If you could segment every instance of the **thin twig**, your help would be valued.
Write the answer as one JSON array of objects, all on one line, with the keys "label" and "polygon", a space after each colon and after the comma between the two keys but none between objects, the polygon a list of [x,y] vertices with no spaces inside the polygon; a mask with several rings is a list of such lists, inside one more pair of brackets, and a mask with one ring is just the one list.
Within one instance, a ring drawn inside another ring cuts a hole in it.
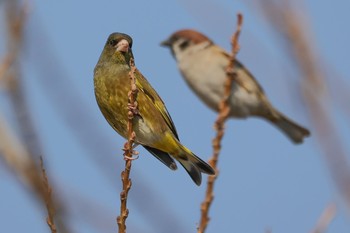
[{"label": "thin twig", "polygon": [[227,78],[224,85],[224,95],[222,100],[219,105],[219,113],[214,125],[216,131],[216,135],[212,142],[213,148],[213,156],[210,158],[209,163],[216,171],[216,175],[208,177],[206,194],[204,200],[201,205],[201,216],[199,225],[197,233],[204,233],[210,219],[208,215],[210,206],[211,206],[214,196],[213,192],[215,180],[217,179],[218,175],[217,163],[221,148],[221,141],[224,135],[225,123],[229,115],[230,111],[229,99],[231,95],[232,85],[233,81],[236,79],[237,73],[235,69],[235,62],[236,56],[239,50],[238,38],[240,34],[243,21],[243,17],[241,13],[237,13],[237,18],[238,18],[236,31],[231,38],[232,52],[229,63],[226,70]]},{"label": "thin twig", "polygon": [[52,233],[56,233],[57,231],[54,219],[55,219],[55,210],[52,199],[52,189],[49,183],[46,172],[44,166],[43,159],[40,155],[40,165],[42,173],[43,179],[43,184],[45,191],[46,194],[44,198],[45,200],[48,216],[46,220],[49,227]]},{"label": "thin twig", "polygon": [[128,108],[128,122],[127,126],[128,134],[128,141],[124,145],[124,149],[125,170],[121,173],[123,190],[120,194],[121,205],[120,210],[120,214],[117,218],[119,233],[126,233],[126,225],[125,223],[129,213],[129,211],[127,208],[127,203],[128,193],[131,187],[132,183],[130,177],[129,179],[130,173],[132,160],[136,159],[133,156],[138,154],[138,152],[133,150],[133,146],[135,138],[135,133],[133,130],[133,119],[138,113],[137,96],[138,90],[136,84],[135,74],[136,68],[132,57],[130,60],[130,65],[131,69],[129,73],[131,90],[128,93],[128,101],[129,99]]}]

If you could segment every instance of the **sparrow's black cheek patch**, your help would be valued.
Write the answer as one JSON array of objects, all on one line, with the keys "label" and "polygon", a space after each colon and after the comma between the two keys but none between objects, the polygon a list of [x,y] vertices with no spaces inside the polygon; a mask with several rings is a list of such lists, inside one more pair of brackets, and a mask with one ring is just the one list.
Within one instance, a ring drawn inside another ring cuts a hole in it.
[{"label": "sparrow's black cheek patch", "polygon": [[191,43],[187,40],[186,40],[182,42],[179,46],[181,50],[183,50],[187,48],[190,44]]}]

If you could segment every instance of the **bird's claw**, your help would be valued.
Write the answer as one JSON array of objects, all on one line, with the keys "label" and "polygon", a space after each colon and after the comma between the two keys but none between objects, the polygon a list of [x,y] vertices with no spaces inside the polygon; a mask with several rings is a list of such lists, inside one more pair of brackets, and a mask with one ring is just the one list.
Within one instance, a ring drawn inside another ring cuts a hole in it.
[{"label": "bird's claw", "polygon": [[[135,160],[139,158],[139,152],[135,150],[131,149],[124,149],[125,153],[124,154],[124,160],[131,160],[131,161]],[[131,157],[130,155],[131,153]]]},{"label": "bird's claw", "polygon": [[[123,152],[124,150],[124,160],[135,160],[139,158],[139,152],[133,149],[139,145],[136,143],[132,143],[132,145],[129,144],[129,142],[126,142],[124,145]],[[133,132],[132,136],[136,136],[134,135],[135,133]],[[130,139],[133,141],[133,138]]]},{"label": "bird's claw", "polygon": [[[132,157],[125,155],[124,156],[124,160],[127,161],[129,161],[127,160],[131,161],[135,160],[139,158],[139,155],[136,155]],[[136,150],[135,152],[137,152]]]},{"label": "bird's claw", "polygon": [[128,103],[128,109],[134,116],[139,115],[138,104],[136,101],[132,104],[133,103]]}]

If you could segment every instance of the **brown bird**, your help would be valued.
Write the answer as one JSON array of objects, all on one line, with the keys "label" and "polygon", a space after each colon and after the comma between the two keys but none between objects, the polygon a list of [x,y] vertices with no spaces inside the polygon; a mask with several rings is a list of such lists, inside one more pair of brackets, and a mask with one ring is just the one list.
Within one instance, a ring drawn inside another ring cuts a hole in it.
[{"label": "brown bird", "polygon": [[[170,48],[173,55],[177,62],[178,67],[184,79],[190,87],[204,103],[212,109],[218,111],[219,102],[222,100],[224,92],[224,83],[227,77],[226,68],[228,66],[230,55],[220,47],[216,45],[206,36],[194,30],[179,30],[173,34],[165,41],[161,44]],[[299,125],[288,118],[274,108],[265,95],[262,88],[253,76],[240,62],[236,60],[235,65],[237,76],[233,83],[231,95],[229,100],[230,108],[230,116],[237,118],[245,118],[251,116],[260,117],[267,120],[280,129],[295,143],[302,143],[304,138],[310,135],[310,131]]]}]

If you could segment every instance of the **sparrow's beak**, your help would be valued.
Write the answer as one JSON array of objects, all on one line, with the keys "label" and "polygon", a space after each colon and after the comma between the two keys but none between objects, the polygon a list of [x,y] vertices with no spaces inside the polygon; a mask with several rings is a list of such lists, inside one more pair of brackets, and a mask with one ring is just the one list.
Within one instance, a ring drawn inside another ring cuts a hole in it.
[{"label": "sparrow's beak", "polygon": [[123,39],[117,43],[116,47],[116,51],[124,52],[128,52],[129,48],[129,42],[125,39]]},{"label": "sparrow's beak", "polygon": [[162,41],[160,45],[166,47],[171,47],[172,43],[171,43],[170,39],[169,39]]}]

